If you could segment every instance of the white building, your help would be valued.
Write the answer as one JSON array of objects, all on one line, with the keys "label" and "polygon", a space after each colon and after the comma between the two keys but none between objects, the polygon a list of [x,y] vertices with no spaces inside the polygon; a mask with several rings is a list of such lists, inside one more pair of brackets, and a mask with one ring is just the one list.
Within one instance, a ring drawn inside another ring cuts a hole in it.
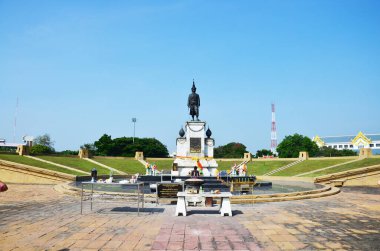
[{"label": "white building", "polygon": [[374,154],[380,153],[380,134],[367,134],[360,132],[356,135],[338,136],[328,136],[324,137],[314,136],[313,141],[320,147],[327,146],[339,150],[348,149],[358,151],[362,148],[370,148]]}]

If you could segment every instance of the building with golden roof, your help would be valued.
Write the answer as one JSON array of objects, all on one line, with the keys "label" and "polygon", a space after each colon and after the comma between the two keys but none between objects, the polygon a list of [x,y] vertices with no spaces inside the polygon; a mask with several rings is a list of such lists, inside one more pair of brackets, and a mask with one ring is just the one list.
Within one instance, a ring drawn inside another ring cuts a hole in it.
[{"label": "building with golden roof", "polygon": [[329,147],[340,150],[347,149],[358,151],[362,148],[368,148],[372,149],[372,152],[375,153],[380,154],[380,134],[368,134],[360,132],[356,135],[336,136],[331,136],[321,137],[317,135],[312,140],[320,147],[326,146]]}]

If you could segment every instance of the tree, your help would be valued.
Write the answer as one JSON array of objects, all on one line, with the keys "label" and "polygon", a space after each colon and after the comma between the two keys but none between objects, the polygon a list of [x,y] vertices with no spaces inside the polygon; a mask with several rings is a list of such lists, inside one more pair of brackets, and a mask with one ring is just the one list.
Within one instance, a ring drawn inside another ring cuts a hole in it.
[{"label": "tree", "polygon": [[100,155],[109,156],[118,156],[131,157],[135,156],[135,151],[143,151],[145,157],[167,157],[169,154],[167,148],[158,140],[154,138],[135,138],[134,143],[132,137],[123,137],[112,139],[110,135],[104,134],[99,140],[94,142],[94,146],[96,147],[96,154]]},{"label": "tree", "polygon": [[73,150],[66,150],[62,151],[58,153],[55,154],[66,155],[78,155],[79,151],[75,150],[77,151]]},{"label": "tree", "polygon": [[257,150],[255,158],[256,156],[256,158],[260,157],[267,156],[272,156],[274,155],[271,150],[265,149],[261,149],[263,150]]},{"label": "tree", "polygon": [[214,156],[217,158],[242,158],[245,152],[247,152],[246,147],[246,146],[240,143],[232,142],[225,145],[217,147],[214,150]]},{"label": "tree", "polygon": [[280,158],[297,158],[299,154],[300,151],[306,151],[308,152],[310,157],[313,157],[317,155],[319,151],[317,144],[307,137],[299,134],[293,134],[295,135],[286,136],[282,142],[278,145],[277,149],[276,149]]},{"label": "tree", "polygon": [[30,154],[49,154],[55,152],[55,150],[53,147],[54,143],[51,139],[50,135],[48,134],[43,134],[45,135],[38,136],[34,139],[33,144],[32,148],[31,146]]},{"label": "tree", "polygon": [[112,148],[113,144],[113,142],[111,136],[106,134],[103,134],[99,139],[99,140],[94,142],[94,146],[96,147],[97,151],[96,150],[97,155],[100,155],[105,156],[110,155],[110,149]]},{"label": "tree", "polygon": [[317,156],[332,157],[349,156],[356,156],[357,154],[355,151],[348,149],[339,150],[331,147],[324,146],[320,148],[318,153]]},{"label": "tree", "polygon": [[39,155],[50,154],[54,152],[50,147],[43,145],[37,144],[39,145],[33,145],[30,150],[30,154],[33,155]]},{"label": "tree", "polygon": [[41,145],[46,146],[52,149],[53,149],[54,142],[51,139],[50,135],[48,134],[43,134],[45,135],[38,136],[35,138],[33,143],[36,145]]}]

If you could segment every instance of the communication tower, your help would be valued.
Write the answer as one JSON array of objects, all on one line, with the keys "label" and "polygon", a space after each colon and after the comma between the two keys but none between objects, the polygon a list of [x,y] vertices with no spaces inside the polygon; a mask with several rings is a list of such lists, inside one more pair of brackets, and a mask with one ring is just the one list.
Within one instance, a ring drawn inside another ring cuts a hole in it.
[{"label": "communication tower", "polygon": [[16,106],[14,120],[14,125],[13,138],[13,142],[16,142],[16,134],[17,122],[17,118],[18,112],[19,100],[17,96]]},{"label": "communication tower", "polygon": [[271,131],[271,146],[270,151],[271,149],[272,153],[277,154],[276,152],[277,144],[277,132],[276,128],[275,113],[275,105],[273,102],[271,105],[272,110],[272,114]]}]

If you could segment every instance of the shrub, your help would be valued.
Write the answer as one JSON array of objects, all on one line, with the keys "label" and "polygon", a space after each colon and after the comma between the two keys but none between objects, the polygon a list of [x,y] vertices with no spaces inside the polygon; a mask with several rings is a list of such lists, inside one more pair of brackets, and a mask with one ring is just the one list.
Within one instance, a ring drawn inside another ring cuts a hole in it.
[{"label": "shrub", "polygon": [[54,152],[52,148],[44,145],[33,145],[30,150],[30,154],[33,155],[37,155],[50,154]]}]

